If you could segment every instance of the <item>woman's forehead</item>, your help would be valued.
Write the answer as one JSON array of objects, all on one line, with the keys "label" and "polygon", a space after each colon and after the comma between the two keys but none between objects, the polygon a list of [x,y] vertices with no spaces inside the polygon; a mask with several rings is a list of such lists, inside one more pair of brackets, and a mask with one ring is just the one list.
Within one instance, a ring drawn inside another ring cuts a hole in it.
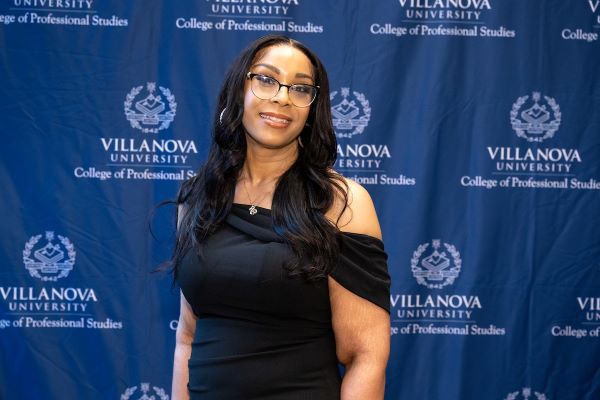
[{"label": "woman's forehead", "polygon": [[312,78],[313,74],[313,67],[308,57],[300,50],[292,46],[284,44],[267,47],[258,52],[252,64],[254,66],[262,65],[263,66],[270,66],[276,73],[287,73],[307,75]]}]

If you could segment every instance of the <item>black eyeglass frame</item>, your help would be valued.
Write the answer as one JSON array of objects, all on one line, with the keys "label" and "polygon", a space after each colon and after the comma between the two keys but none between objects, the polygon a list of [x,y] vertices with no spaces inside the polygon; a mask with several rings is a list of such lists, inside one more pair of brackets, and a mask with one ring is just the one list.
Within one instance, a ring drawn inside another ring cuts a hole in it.
[{"label": "black eyeglass frame", "polygon": [[249,71],[246,76],[247,79],[252,80],[256,76],[264,77],[271,79],[276,82],[279,86],[277,90],[273,96],[269,98],[264,98],[260,97],[253,91],[251,86],[252,93],[258,98],[262,100],[270,100],[278,94],[282,87],[286,87],[288,90],[288,97],[289,93],[291,87],[298,86],[307,86],[311,87],[315,89],[315,94],[313,98],[309,104],[305,106],[298,106],[290,99],[293,105],[300,108],[304,108],[308,107],[313,104],[319,94],[320,86],[313,85],[309,84],[295,84],[289,85],[280,83],[278,80],[270,76],[258,73],[253,73]]}]

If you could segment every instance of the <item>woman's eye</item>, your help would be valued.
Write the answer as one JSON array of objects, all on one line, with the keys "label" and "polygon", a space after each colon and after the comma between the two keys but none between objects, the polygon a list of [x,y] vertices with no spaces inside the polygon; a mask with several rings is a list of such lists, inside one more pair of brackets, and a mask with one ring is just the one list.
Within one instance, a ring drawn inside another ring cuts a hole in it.
[{"label": "woman's eye", "polygon": [[273,85],[275,84],[275,80],[274,79],[267,76],[257,75],[256,77],[259,82],[264,85]]},{"label": "woman's eye", "polygon": [[312,88],[310,86],[302,85],[295,85],[291,88],[296,92],[304,94],[310,93]]}]

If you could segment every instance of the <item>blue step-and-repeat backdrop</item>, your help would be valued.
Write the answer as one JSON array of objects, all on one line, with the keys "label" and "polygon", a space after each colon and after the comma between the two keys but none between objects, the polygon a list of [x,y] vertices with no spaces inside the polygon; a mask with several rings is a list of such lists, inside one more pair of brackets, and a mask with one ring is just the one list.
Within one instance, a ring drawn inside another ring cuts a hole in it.
[{"label": "blue step-and-repeat backdrop", "polygon": [[248,42],[267,33],[284,33],[305,43],[322,57],[331,79],[332,111],[338,139],[337,170],[364,185],[372,193],[381,222],[392,276],[392,351],[388,367],[386,400],[600,400],[600,0],[187,0],[183,1],[5,0],[0,6],[0,215],[0,399],[169,399],[174,338],[178,314],[178,292],[168,275],[151,272],[170,255],[173,241],[173,207],[155,207],[173,196],[183,179],[192,176],[206,155],[217,92],[228,65]]}]

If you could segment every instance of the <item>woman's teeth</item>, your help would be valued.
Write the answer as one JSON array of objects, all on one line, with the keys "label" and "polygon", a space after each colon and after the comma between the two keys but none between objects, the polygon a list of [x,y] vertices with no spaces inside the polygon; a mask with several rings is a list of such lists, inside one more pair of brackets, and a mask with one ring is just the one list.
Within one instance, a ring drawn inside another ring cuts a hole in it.
[{"label": "woman's teeth", "polygon": [[260,114],[261,118],[273,121],[274,122],[285,124],[289,124],[290,121],[286,119],[274,117],[274,116],[264,114]]}]

